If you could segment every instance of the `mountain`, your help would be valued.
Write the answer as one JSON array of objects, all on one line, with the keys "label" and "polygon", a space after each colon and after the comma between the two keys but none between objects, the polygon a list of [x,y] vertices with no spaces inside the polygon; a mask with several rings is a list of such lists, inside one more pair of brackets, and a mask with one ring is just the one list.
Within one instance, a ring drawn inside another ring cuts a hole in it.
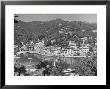
[{"label": "mountain", "polygon": [[[25,41],[27,42],[29,40],[34,40],[32,39],[36,40],[40,37],[38,36],[42,37],[41,36],[48,39],[52,38],[52,39],[60,37],[59,32],[62,28],[65,33],[66,31],[66,33],[71,31],[73,33],[78,35],[82,33],[92,33],[92,30],[97,30],[97,24],[95,23],[90,23],[79,21],[65,21],[61,19],[53,19],[55,20],[45,21],[40,21],[24,22],[19,20],[16,24],[15,22],[14,25],[15,39],[13,40],[18,41]],[[81,31],[84,30],[84,32]]]}]

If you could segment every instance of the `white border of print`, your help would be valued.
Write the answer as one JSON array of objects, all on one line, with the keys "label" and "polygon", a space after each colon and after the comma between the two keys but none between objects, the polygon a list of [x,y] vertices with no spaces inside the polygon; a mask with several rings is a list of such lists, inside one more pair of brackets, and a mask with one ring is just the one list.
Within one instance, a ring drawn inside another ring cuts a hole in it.
[{"label": "white border of print", "polygon": [[[6,22],[5,39],[6,44],[5,45],[6,48],[5,53],[6,59],[5,63],[6,65],[5,74],[6,80],[5,78],[6,85],[106,85],[106,6],[104,5],[82,5],[84,6],[78,5],[42,5],[38,5],[34,6],[30,5],[21,5],[23,6],[17,5],[7,5],[6,7],[5,18]],[[13,24],[14,18],[14,14],[65,14],[63,13],[68,14],[97,14],[97,46],[98,44],[97,51],[97,63],[98,75],[96,76],[59,76],[14,76],[14,58],[13,53],[14,55],[14,22]]]}]

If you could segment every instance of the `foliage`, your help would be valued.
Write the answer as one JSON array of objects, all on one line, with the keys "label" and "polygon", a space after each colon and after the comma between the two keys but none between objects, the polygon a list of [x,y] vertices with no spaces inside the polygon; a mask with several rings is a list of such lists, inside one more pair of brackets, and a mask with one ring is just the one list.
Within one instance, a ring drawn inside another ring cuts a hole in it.
[{"label": "foliage", "polygon": [[25,66],[18,64],[20,63],[15,63],[14,68],[14,72],[19,74],[18,75],[19,77],[22,73],[24,76],[35,76],[33,75],[38,76],[63,76],[65,75],[63,71],[64,71],[64,70],[69,68],[74,70],[74,73],[79,74],[81,76],[97,76],[97,66],[96,57],[92,57],[94,58],[82,58],[77,60],[79,61],[77,61],[71,65],[70,65],[63,61],[59,59],[58,60],[55,64],[55,67],[53,64],[54,61],[44,61],[38,62],[40,63],[34,66],[36,68],[34,69],[38,69],[34,72],[30,72],[28,73],[25,68]]},{"label": "foliage", "polygon": [[96,76],[97,74],[97,64],[96,59],[94,56],[93,58],[89,58],[83,59],[84,58],[81,59],[76,63],[71,66],[73,70],[74,68],[76,72],[76,73],[80,74],[82,76]]},{"label": "foliage", "polygon": [[44,70],[42,72],[43,75],[46,76],[52,75],[55,76],[62,76],[64,74],[63,71],[63,70],[68,68],[69,65],[61,60],[59,60],[56,64],[56,66],[53,66],[53,62],[47,61],[43,61],[38,64],[38,66],[37,64],[35,68],[38,69],[42,69],[43,67]]},{"label": "foliage", "polygon": [[19,77],[21,74],[25,75],[26,73],[26,69],[24,65],[20,65],[19,63],[15,63],[14,66],[14,71],[16,74],[17,72]]},{"label": "foliage", "polygon": [[[36,41],[38,39],[42,40],[43,39],[47,39],[44,41],[48,41],[46,42],[46,46],[54,45],[52,44],[51,45],[51,40],[54,39],[57,41],[54,44],[55,45],[61,46],[61,47],[69,45],[67,44],[70,39],[74,39],[76,43],[77,41],[78,43],[78,38],[85,37],[85,36],[88,37],[93,36],[91,37],[96,38],[96,36],[97,34],[92,32],[92,30],[97,29],[97,25],[96,24],[92,24],[79,21],[64,21],[60,19],[55,19],[57,20],[53,20],[45,22],[40,21],[28,22],[23,22],[19,20],[18,21],[17,23],[14,23],[15,38],[14,41],[15,39],[15,44],[18,44],[19,45],[21,41],[25,43],[30,41],[31,40]],[[64,31],[64,33],[60,34],[59,33],[59,32],[62,28]],[[70,32],[70,30],[72,34],[71,35],[67,32]],[[83,28],[86,31],[82,32]],[[60,27],[59,24],[62,24]],[[16,18],[15,16],[15,20],[17,20]],[[92,43],[91,40],[90,42]],[[76,36],[78,37],[75,37]]]}]

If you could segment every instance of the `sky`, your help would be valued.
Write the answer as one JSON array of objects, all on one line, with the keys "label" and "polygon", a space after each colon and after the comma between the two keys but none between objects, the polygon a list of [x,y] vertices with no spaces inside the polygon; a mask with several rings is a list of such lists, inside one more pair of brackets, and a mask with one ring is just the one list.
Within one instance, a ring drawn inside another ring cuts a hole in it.
[{"label": "sky", "polygon": [[47,21],[55,19],[61,19],[67,21],[82,21],[92,23],[97,23],[97,15],[95,14],[15,14],[19,17],[16,18],[18,19],[25,22],[39,21]]}]

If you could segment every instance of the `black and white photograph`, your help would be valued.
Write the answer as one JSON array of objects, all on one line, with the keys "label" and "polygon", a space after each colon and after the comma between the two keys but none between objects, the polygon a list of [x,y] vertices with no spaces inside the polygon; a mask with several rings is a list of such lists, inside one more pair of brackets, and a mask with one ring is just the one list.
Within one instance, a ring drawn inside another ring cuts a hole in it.
[{"label": "black and white photograph", "polygon": [[14,26],[14,54],[13,52],[14,58],[14,70],[13,75],[16,76],[97,76],[97,14],[14,14],[14,22],[13,20]]},{"label": "black and white photograph", "polygon": [[106,85],[106,45],[107,45],[106,41],[108,24],[107,13],[106,5],[101,5],[86,3],[78,4],[72,3],[72,6],[68,3],[63,5],[60,3],[52,3],[52,5],[49,3],[37,3],[34,5],[29,2],[28,3],[24,3],[20,5],[6,5],[4,15],[1,16],[4,18],[2,26],[5,25],[2,31],[3,35],[2,41],[5,43],[1,45],[3,49],[2,54],[4,54],[3,59],[4,59],[2,64],[5,76],[5,85],[27,85],[31,86],[36,85]]}]

